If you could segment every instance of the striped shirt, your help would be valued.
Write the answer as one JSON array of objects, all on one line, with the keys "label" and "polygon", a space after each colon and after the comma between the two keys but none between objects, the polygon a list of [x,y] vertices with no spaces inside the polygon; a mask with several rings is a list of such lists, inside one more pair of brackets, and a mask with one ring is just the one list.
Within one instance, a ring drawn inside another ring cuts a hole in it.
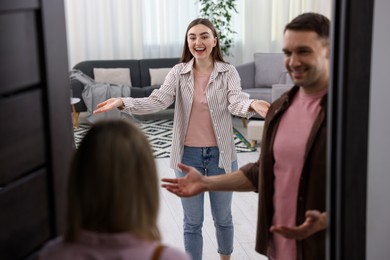
[{"label": "striped shirt", "polygon": [[[234,144],[232,129],[233,128],[231,114],[241,117],[252,117],[256,112],[249,112],[250,105],[252,101],[241,91],[241,80],[235,67],[229,64],[220,62],[215,62],[207,88],[206,95],[211,116],[213,129],[216,137],[217,143],[220,153],[219,167],[224,169],[227,172],[231,172],[231,166],[233,161],[237,160],[237,156]],[[185,138],[189,121],[193,98],[194,90],[194,81],[193,66],[194,58],[188,62],[175,65],[168,74],[163,84],[160,88],[153,91],[149,97],[141,98],[122,98],[125,107],[125,111],[131,114],[150,114],[165,109],[175,102],[175,110],[170,165],[171,169],[178,169],[177,165],[182,159]]]}]

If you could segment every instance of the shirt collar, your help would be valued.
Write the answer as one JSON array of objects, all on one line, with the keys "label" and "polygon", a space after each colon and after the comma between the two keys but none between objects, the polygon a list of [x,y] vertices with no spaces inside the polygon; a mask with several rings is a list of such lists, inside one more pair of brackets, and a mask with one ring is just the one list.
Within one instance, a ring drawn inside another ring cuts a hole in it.
[{"label": "shirt collar", "polygon": [[[229,70],[229,65],[228,63],[216,61],[215,63],[214,61],[214,68],[212,74],[223,72],[225,72]],[[180,74],[184,74],[188,73],[192,71],[194,62],[194,58],[191,59],[191,60],[186,63],[184,67],[180,73]]]}]

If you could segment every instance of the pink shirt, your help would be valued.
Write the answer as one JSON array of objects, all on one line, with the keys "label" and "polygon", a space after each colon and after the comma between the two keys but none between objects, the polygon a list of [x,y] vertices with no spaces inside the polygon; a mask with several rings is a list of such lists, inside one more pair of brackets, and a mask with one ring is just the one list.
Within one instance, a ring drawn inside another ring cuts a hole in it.
[{"label": "pink shirt", "polygon": [[215,136],[212,124],[212,120],[209,108],[206,94],[211,72],[204,74],[200,73],[193,69],[194,75],[194,90],[193,101],[186,135],[184,145],[192,147],[210,147],[217,146],[217,142]]},{"label": "pink shirt", "polygon": [[[298,191],[302,169],[304,163],[307,140],[316,117],[320,110],[320,102],[322,97],[326,92],[326,88],[323,92],[313,95],[306,95],[299,91],[293,100],[291,105],[281,119],[275,138],[273,149],[275,161],[274,168],[274,174],[275,178],[274,185],[274,193],[273,202],[274,206],[273,225],[283,225],[291,227],[296,226],[296,212],[298,196]],[[280,235],[273,233],[273,246],[271,246],[271,259],[276,259],[289,260],[296,259],[296,247],[295,240],[287,239]]]},{"label": "pink shirt", "polygon": [[[87,231],[83,231],[80,236],[77,242],[73,243],[64,243],[61,238],[54,239],[47,244],[39,254],[39,259],[44,260],[54,259],[59,260],[83,260],[87,259],[96,260],[123,260],[127,259],[150,260],[153,253],[159,242],[151,242],[139,239],[129,233],[125,233],[105,234]],[[170,247],[165,247],[160,256],[160,260],[170,260],[174,259],[181,260],[190,260],[190,257],[183,252]]]}]

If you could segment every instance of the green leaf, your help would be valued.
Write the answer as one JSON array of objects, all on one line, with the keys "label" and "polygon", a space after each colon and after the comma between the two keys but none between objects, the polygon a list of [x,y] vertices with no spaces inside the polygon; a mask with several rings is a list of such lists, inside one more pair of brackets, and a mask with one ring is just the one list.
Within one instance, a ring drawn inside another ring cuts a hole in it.
[{"label": "green leaf", "polygon": [[231,54],[229,51],[233,44],[233,34],[238,33],[231,29],[232,25],[231,23],[232,17],[233,12],[238,14],[236,7],[236,0],[198,0],[195,2],[199,2],[200,6],[200,12],[201,16],[209,19],[214,25],[218,33],[219,42],[221,49],[222,54],[227,56]]}]

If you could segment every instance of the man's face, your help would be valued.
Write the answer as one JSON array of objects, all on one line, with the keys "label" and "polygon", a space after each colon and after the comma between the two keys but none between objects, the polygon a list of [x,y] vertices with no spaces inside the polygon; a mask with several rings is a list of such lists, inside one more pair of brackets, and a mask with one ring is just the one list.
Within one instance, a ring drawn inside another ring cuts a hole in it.
[{"label": "man's face", "polygon": [[309,93],[321,90],[328,85],[329,75],[329,43],[319,38],[319,37],[314,31],[303,31],[287,30],[284,35],[283,51],[285,55],[284,62],[285,66],[289,73],[294,83],[302,88]]}]

